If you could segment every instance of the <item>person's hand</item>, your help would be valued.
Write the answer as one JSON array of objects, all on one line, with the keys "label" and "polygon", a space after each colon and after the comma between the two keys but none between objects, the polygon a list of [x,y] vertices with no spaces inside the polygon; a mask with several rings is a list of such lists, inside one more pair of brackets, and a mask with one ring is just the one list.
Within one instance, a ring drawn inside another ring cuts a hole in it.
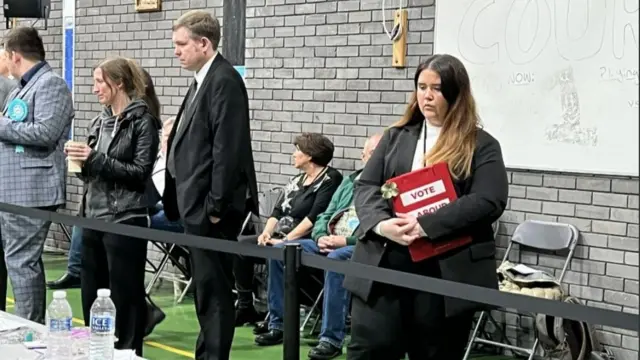
[{"label": "person's hand", "polygon": [[280,243],[284,242],[284,239],[269,238],[266,242],[269,246],[270,245],[274,246]]},{"label": "person's hand", "polygon": [[271,239],[271,235],[269,233],[265,232],[262,233],[262,234],[258,236],[258,245],[267,245],[268,241]]},{"label": "person's hand", "polygon": [[69,142],[65,143],[64,150],[65,154],[72,160],[79,161],[86,161],[93,150],[88,145],[83,143],[73,142]]},{"label": "person's hand", "polygon": [[410,230],[408,234],[411,235],[416,236],[419,238],[425,237],[427,236],[420,224],[415,217],[409,214],[406,214],[400,213],[396,215],[400,218],[406,219],[410,220],[415,221],[415,227],[411,230]]},{"label": "person's hand", "polygon": [[330,247],[331,243],[331,239],[330,236],[323,236],[319,238],[317,242],[319,248],[321,252],[323,252]]},{"label": "person's hand", "polygon": [[213,216],[209,216],[209,219],[212,224],[216,224],[220,222],[220,218],[215,217]]},{"label": "person's hand", "polygon": [[398,217],[392,218],[380,222],[380,231],[382,236],[399,244],[406,246],[410,245],[413,241],[419,237],[412,233],[417,223],[416,218],[407,218]]},{"label": "person's hand", "polygon": [[328,236],[328,238],[326,241],[327,245],[325,247],[321,247],[320,250],[321,253],[328,253],[336,249],[346,246],[346,241],[347,241],[346,237],[342,236],[331,235],[333,236]]}]

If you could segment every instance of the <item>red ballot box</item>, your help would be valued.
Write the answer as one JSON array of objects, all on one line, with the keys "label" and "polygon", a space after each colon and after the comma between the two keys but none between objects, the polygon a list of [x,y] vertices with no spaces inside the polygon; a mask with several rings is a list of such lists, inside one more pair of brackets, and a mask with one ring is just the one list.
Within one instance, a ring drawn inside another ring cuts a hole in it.
[{"label": "red ballot box", "polygon": [[[457,199],[457,195],[446,163],[438,163],[431,166],[410,172],[388,180],[382,190],[385,198],[392,198],[393,208],[396,214],[401,213],[408,214],[419,217],[425,214],[433,213]],[[456,239],[432,243],[425,239],[416,239],[409,247],[410,254],[415,263],[470,243],[472,237],[466,236]]]}]

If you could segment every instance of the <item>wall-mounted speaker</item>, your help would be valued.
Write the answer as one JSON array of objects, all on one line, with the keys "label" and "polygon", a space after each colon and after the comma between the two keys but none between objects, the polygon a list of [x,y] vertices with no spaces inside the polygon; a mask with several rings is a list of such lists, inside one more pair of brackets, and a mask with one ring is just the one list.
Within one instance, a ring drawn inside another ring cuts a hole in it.
[{"label": "wall-mounted speaker", "polygon": [[4,18],[29,18],[46,19],[49,17],[50,9],[50,0],[4,0],[3,10],[4,10]]}]

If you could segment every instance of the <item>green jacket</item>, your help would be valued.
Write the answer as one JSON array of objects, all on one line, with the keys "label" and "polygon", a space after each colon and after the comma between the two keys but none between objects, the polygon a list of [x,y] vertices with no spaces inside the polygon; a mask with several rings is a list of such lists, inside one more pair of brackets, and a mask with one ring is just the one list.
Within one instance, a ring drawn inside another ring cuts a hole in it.
[{"label": "green jacket", "polygon": [[[320,237],[330,235],[330,225],[333,225],[337,216],[341,214],[348,209],[352,202],[353,198],[354,180],[362,170],[359,170],[348,176],[344,177],[342,182],[332,197],[327,209],[321,214],[317,218],[312,231],[312,239],[317,242]],[[352,235],[352,236],[347,237],[347,245],[356,245],[357,237]]]}]

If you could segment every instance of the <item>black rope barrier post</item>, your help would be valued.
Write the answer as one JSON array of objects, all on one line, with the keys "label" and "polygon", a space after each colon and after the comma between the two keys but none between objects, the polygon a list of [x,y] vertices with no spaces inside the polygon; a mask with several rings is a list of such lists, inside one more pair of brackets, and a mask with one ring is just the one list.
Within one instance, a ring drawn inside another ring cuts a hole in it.
[{"label": "black rope barrier post", "polygon": [[299,292],[298,277],[298,272],[300,264],[300,258],[301,250],[300,245],[296,243],[286,244],[284,248],[284,320],[283,347],[283,360],[299,360],[300,346],[300,304],[298,296]]}]

